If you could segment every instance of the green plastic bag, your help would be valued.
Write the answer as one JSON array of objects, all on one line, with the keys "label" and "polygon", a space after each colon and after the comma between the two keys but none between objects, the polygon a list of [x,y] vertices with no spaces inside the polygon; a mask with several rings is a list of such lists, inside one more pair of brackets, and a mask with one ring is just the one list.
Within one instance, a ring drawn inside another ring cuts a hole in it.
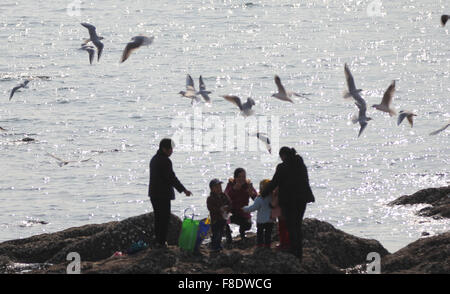
[{"label": "green plastic bag", "polygon": [[[187,251],[191,251],[192,252],[194,251],[197,239],[197,235],[200,221],[198,220],[194,220],[194,215],[193,213],[191,218],[187,218],[185,214],[184,213],[184,219],[182,223],[182,227],[181,232],[178,243],[179,247]],[[187,208],[184,212],[185,213],[186,213]]]}]

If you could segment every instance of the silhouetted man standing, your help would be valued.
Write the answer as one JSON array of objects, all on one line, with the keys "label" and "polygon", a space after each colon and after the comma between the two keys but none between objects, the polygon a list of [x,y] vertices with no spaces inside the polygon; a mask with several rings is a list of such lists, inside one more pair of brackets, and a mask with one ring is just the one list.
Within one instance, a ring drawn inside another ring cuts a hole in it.
[{"label": "silhouetted man standing", "polygon": [[171,203],[170,201],[175,199],[174,187],[180,194],[182,192],[191,197],[192,193],[185,188],[178,179],[175,174],[172,167],[172,163],[169,158],[173,152],[173,143],[171,139],[164,138],[160,142],[159,149],[150,161],[150,169],[149,190],[148,194],[152,204],[154,212],[154,232],[157,243],[165,248],[166,244],[171,211]]}]

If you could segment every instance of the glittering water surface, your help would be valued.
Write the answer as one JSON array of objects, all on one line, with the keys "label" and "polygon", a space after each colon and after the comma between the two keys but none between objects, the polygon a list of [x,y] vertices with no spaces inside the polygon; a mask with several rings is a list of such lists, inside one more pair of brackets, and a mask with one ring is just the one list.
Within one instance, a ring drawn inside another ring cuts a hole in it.
[{"label": "glittering water surface", "polygon": [[[149,160],[156,150],[159,139],[175,134],[174,118],[190,118],[197,108],[209,122],[212,116],[238,118],[237,108],[219,96],[231,93],[245,98],[250,94],[256,101],[255,116],[259,118],[276,117],[280,126],[279,146],[293,146],[303,156],[308,167],[316,202],[308,206],[306,216],[324,220],[347,232],[361,237],[378,239],[391,253],[419,238],[422,232],[436,233],[449,230],[449,221],[416,216],[414,212],[424,206],[388,207],[385,203],[423,188],[443,186],[449,184],[449,129],[436,136],[427,135],[449,121],[450,83],[450,26],[443,28],[439,23],[440,14],[450,12],[449,2],[438,0],[414,0],[382,1],[381,13],[369,16],[366,10],[371,1],[188,1],[82,1],[79,14],[66,12],[70,1],[40,1],[4,0],[0,6],[0,35],[3,45],[0,60],[0,126],[8,130],[0,132],[0,241],[24,237],[86,224],[120,220],[152,210],[147,194]],[[266,150],[261,145],[261,151],[226,150],[214,152],[206,147],[199,151],[176,148],[172,158],[177,175],[194,196],[189,198],[179,194],[172,205],[173,212],[180,216],[186,207],[195,206],[200,218],[206,216],[207,183],[213,176],[226,181],[236,167],[243,166],[254,183],[271,177],[278,161],[265,161]],[[418,114],[413,129],[405,122],[397,127],[396,118],[368,107],[368,116],[373,118],[361,137],[357,138],[359,126],[351,124],[350,119],[357,109],[352,102],[341,97],[345,86],[343,65],[348,62],[368,106],[380,102],[384,91],[393,79],[398,81],[393,104],[396,110],[411,110]],[[100,62],[89,66],[87,53],[78,49],[88,31],[79,22],[93,23],[104,40],[105,48]],[[192,107],[189,100],[176,94],[185,87],[186,73],[191,73],[197,86],[201,74],[214,102],[210,107],[202,104]],[[140,34],[155,36],[154,44],[137,50],[124,64],[118,64],[122,50],[131,37]],[[269,97],[275,91],[274,74],[279,74],[286,88],[308,94],[310,100],[296,97],[294,105]],[[10,89],[31,76],[32,82],[8,101]],[[47,152],[66,160],[80,161],[60,167]],[[35,142],[20,142],[23,137],[35,138]],[[202,126],[199,134],[204,134],[209,127]]]}]

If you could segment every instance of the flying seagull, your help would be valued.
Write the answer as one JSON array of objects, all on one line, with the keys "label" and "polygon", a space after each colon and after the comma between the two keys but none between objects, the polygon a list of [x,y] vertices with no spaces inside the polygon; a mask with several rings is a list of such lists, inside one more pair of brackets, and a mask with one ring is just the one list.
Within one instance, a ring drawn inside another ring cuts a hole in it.
[{"label": "flying seagull", "polygon": [[104,38],[100,37],[97,35],[95,26],[92,25],[87,23],[81,23],[81,25],[87,28],[90,36],[90,38],[88,42],[90,41],[94,44],[97,49],[98,53],[98,57],[97,60],[98,62],[100,58],[104,47],[104,44],[99,41]]},{"label": "flying seagull", "polygon": [[444,25],[445,27],[446,23],[450,17],[450,15],[442,15],[441,18],[441,23],[443,27]]},{"label": "flying seagull", "polygon": [[30,82],[29,80],[25,80],[25,81],[12,89],[10,94],[9,101],[11,100],[14,94],[18,89],[22,88],[26,88],[28,83]]},{"label": "flying seagull", "polygon": [[430,133],[429,135],[436,135],[441,132],[448,128],[450,125],[450,120],[446,125],[439,129]]},{"label": "flying seagull", "polygon": [[153,35],[152,37],[140,36],[136,36],[130,39],[133,41],[128,43],[123,51],[122,57],[121,58],[120,63],[122,63],[128,59],[132,52],[136,50],[140,47],[143,46],[147,46],[151,44],[154,39]]},{"label": "flying seagull", "polygon": [[253,114],[255,112],[251,109],[254,104],[255,106],[255,101],[251,98],[249,97],[246,102],[242,104],[240,97],[236,96],[228,95],[224,95],[223,98],[239,107],[239,108],[244,116],[249,116]]},{"label": "flying seagull", "polygon": [[401,110],[399,113],[398,119],[397,121],[397,125],[400,125],[402,121],[406,118],[411,126],[412,128],[413,126],[413,116],[417,116],[417,115],[409,111],[405,111]]},{"label": "flying seagull", "polygon": [[378,110],[389,113],[390,117],[396,114],[396,112],[391,108],[390,107],[395,89],[395,80],[392,81],[392,82],[385,92],[381,102],[380,104],[375,104],[371,106],[375,108]]},{"label": "flying seagull", "polygon": [[259,133],[256,133],[257,138],[261,140],[264,144],[265,143],[267,149],[270,154],[271,154],[271,147],[270,143],[271,145],[270,139],[265,135],[267,134],[263,133],[257,132]]},{"label": "flying seagull", "polygon": [[67,161],[57,157],[49,153],[46,154],[57,160],[58,161],[58,165],[61,167],[66,165],[70,163],[77,162],[86,162],[90,160],[91,158],[79,161]]},{"label": "flying seagull", "polygon": [[195,89],[194,82],[192,78],[189,74],[187,74],[186,81],[186,91],[180,91],[179,94],[184,97],[191,99],[191,104],[195,103],[194,102],[194,100],[197,102],[201,101],[200,100],[197,95],[197,93]]},{"label": "flying seagull", "polygon": [[294,103],[291,98],[294,94],[294,96],[307,98],[309,100],[308,98],[303,96],[303,95],[293,92],[287,92],[282,84],[280,79],[278,75],[277,76],[276,74],[274,79],[278,89],[278,93],[273,94],[272,97],[274,97],[283,101],[288,101],[292,103]]},{"label": "flying seagull", "polygon": [[93,46],[92,46],[85,45],[80,48],[80,49],[88,52],[89,56],[89,59],[91,66],[94,58],[95,52],[95,51]]},{"label": "flying seagull", "polygon": [[351,122],[355,123],[359,122],[360,126],[360,130],[358,136],[358,138],[367,126],[368,122],[373,119],[366,116],[367,106],[366,102],[360,95],[361,89],[356,89],[355,82],[354,84],[354,79],[346,63],[345,65],[344,72],[346,77],[348,88],[348,92],[344,96],[345,98],[352,97],[355,101],[355,105],[358,107],[359,111],[358,115],[353,118]]},{"label": "flying seagull", "polygon": [[200,74],[199,81],[199,85],[200,91],[197,93],[200,95],[204,98],[205,102],[210,103],[211,101],[210,97],[207,95],[212,93],[211,92],[206,90],[206,87],[204,83],[201,75]]},{"label": "flying seagull", "polygon": [[0,127],[0,130],[3,131],[8,131],[2,127]]}]

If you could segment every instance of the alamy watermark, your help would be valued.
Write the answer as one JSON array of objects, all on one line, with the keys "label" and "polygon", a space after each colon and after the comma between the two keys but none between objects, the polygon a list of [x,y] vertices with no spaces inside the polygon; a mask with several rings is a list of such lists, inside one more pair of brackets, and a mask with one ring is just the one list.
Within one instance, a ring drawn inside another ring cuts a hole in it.
[{"label": "alamy watermark", "polygon": [[71,261],[68,265],[66,269],[66,273],[69,274],[80,274],[81,272],[81,258],[79,253],[75,252],[71,252],[67,255],[66,260]]},{"label": "alamy watermark", "polygon": [[368,264],[367,265],[367,273],[370,274],[380,274],[381,272],[381,257],[379,253],[375,252],[370,252],[367,256],[366,260],[368,261],[372,261]]},{"label": "alamy watermark", "polygon": [[387,14],[382,11],[383,5],[383,4],[381,0],[372,0],[368,5],[366,9],[367,15],[370,17],[382,17],[386,15]]},{"label": "alamy watermark", "polygon": [[280,124],[278,116],[251,116],[247,117],[231,115],[232,116],[222,116],[211,114],[204,114],[201,107],[193,107],[193,113],[180,115],[172,119],[171,126],[174,132],[171,138],[175,144],[177,152],[245,152],[257,154],[263,162],[274,162],[278,160],[278,155],[280,136]]},{"label": "alamy watermark", "polygon": [[81,16],[81,4],[82,4],[81,0],[73,0],[73,1],[69,3],[66,10],[68,15],[71,17],[77,17]]}]

